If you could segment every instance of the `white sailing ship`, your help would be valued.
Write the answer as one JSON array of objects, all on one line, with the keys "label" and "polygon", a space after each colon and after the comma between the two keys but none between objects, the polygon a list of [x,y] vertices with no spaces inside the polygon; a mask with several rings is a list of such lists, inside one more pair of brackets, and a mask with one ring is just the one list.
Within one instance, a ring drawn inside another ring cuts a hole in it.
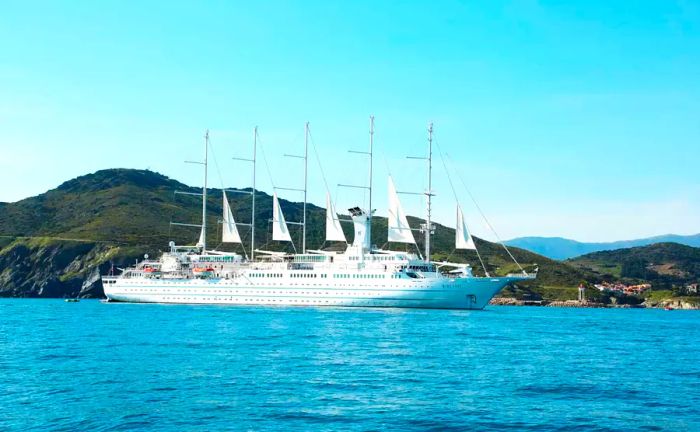
[{"label": "white sailing ship", "polygon": [[[305,306],[337,306],[415,308],[482,309],[503,288],[510,283],[534,278],[537,273],[520,273],[499,277],[474,275],[469,264],[431,261],[431,237],[435,228],[431,221],[432,177],[432,124],[429,129],[429,151],[426,160],[428,164],[428,190],[424,192],[427,203],[426,222],[417,229],[410,227],[391,176],[388,180],[388,241],[416,245],[414,231],[420,231],[424,236],[425,249],[423,254],[377,248],[371,244],[372,212],[372,166],[374,125],[371,117],[369,152],[356,152],[369,155],[369,209],[351,208],[349,214],[354,230],[354,239],[349,245],[328,193],[326,199],[326,241],[347,243],[344,251],[306,250],[306,174],[305,179],[303,221],[298,223],[303,229],[302,252],[293,254],[255,249],[255,171],[257,140],[256,128],[252,159],[241,159],[251,162],[253,167],[253,188],[250,192],[253,202],[252,219],[249,224],[235,223],[225,189],[223,193],[222,242],[241,243],[238,226],[248,226],[251,231],[250,258],[236,253],[207,250],[206,237],[207,173],[208,133],[205,137],[204,181],[202,193],[202,220],[199,240],[195,246],[177,246],[171,241],[169,250],[156,260],[145,260],[132,267],[123,270],[118,276],[110,275],[102,277],[105,294],[110,301],[127,302],[206,304]],[[292,239],[275,191],[273,195],[272,240],[291,243]],[[467,228],[461,208],[457,204],[455,249],[477,249]],[[306,150],[308,146],[308,123],[306,129]],[[303,159],[306,173],[307,149]]]}]

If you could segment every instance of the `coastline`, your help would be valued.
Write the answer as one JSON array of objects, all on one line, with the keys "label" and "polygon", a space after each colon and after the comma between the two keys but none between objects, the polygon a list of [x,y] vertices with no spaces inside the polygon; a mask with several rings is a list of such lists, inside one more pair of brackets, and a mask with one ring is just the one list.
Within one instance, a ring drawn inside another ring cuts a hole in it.
[{"label": "coastline", "polygon": [[608,308],[661,309],[700,310],[700,304],[681,299],[674,298],[650,303],[645,302],[637,305],[623,304],[607,304],[587,301],[569,300],[556,300],[552,301],[544,300],[520,300],[513,297],[495,297],[489,303],[489,305],[504,306],[526,306],[549,307],[589,308]]}]

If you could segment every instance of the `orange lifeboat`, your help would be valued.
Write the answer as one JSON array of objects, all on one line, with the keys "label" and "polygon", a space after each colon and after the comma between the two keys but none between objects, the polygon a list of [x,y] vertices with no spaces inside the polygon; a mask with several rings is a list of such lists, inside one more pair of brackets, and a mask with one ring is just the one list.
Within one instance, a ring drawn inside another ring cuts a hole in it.
[{"label": "orange lifeboat", "polygon": [[192,271],[195,276],[206,277],[212,276],[214,273],[214,269],[211,267],[196,267],[192,269]]},{"label": "orange lifeboat", "polygon": [[146,276],[152,276],[150,277],[156,276],[156,277],[160,275],[161,274],[160,270],[151,266],[145,266],[142,270]]}]

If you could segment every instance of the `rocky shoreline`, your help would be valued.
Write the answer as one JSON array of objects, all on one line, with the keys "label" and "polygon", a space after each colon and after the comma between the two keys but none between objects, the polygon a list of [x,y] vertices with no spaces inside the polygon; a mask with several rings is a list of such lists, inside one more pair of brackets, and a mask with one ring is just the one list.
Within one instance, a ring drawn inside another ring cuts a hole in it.
[{"label": "rocky shoreline", "polygon": [[521,300],[511,297],[498,297],[491,300],[490,305],[523,306],[558,307],[585,308],[634,308],[641,309],[645,308],[668,309],[700,310],[700,304],[694,303],[680,299],[671,299],[655,302],[646,302],[637,305],[623,304],[608,304],[585,301],[572,300],[558,301],[536,300]]}]

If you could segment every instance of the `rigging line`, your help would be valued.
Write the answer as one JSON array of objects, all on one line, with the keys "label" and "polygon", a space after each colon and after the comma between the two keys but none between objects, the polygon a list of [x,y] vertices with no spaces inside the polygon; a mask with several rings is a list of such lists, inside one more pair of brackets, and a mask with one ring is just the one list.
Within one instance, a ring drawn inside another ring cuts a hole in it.
[{"label": "rigging line", "polygon": [[[476,247],[476,244],[475,247],[475,251],[484,271],[486,277],[490,277],[490,275],[486,266],[482,258],[480,253]],[[517,260],[516,263],[517,265]]]},{"label": "rigging line", "polygon": [[449,184],[453,193],[454,198],[458,205],[460,204],[458,196],[451,177],[446,165],[444,157],[440,146],[438,142],[434,141],[435,144],[443,166],[447,175]]},{"label": "rigging line", "polygon": [[385,153],[381,152],[381,156],[384,163],[387,171],[389,175],[393,177],[390,167],[386,158],[386,157]]},{"label": "rigging line", "polygon": [[[438,141],[434,141],[444,169],[447,175],[450,186],[454,196],[454,198],[458,206],[460,205],[459,199],[455,188],[449,171],[447,167],[443,153]],[[474,249],[487,277],[490,276],[488,272],[476,245],[476,243],[474,240]]]},{"label": "rigging line", "polygon": [[[459,171],[455,167],[451,160],[450,160],[453,170],[457,176],[465,190],[466,190],[472,201],[484,220],[488,227],[492,231],[496,238],[498,242],[504,249],[513,261],[518,267],[522,273],[527,274],[523,268],[515,258],[498,234],[495,229],[492,225],[479,205],[471,191],[467,186]],[[446,156],[449,158],[449,155]]]},{"label": "rigging line", "polygon": [[339,192],[340,186],[336,185],[335,196],[334,208],[337,208],[337,204],[339,197]]},{"label": "rigging line", "polygon": [[[321,163],[320,159],[310,127],[308,130],[308,135],[311,142],[316,161],[320,170],[322,177],[327,193],[331,196],[333,208],[335,209],[337,208],[338,192],[338,186],[336,186],[336,196],[331,195],[325,174],[325,172]],[[323,249],[326,243],[325,239],[320,249]],[[334,215],[334,217],[339,220],[337,214]],[[332,198],[335,197],[335,199]]]},{"label": "rigging line", "polygon": [[329,188],[325,174],[325,172],[321,163],[320,159],[311,130],[309,127],[308,132],[309,140],[310,140],[315,157],[317,163],[322,176],[323,181],[327,192],[330,194],[330,192]]},{"label": "rigging line", "polygon": [[423,260],[423,257],[420,249],[417,244],[417,242],[413,242],[415,243],[411,243],[414,245],[421,260]]},{"label": "rigging line", "polygon": [[257,144],[260,149],[261,152],[263,157],[263,160],[269,180],[274,190],[275,186],[271,172],[266,155],[263,144],[260,138],[260,134],[257,134]]},{"label": "rigging line", "polygon": [[214,164],[220,181],[222,192],[225,188],[224,185],[223,180],[216,155],[216,154],[211,138],[209,141],[209,148],[212,155],[212,159],[214,160]]},{"label": "rigging line", "polygon": [[[261,142],[260,137],[256,131],[257,137],[257,145],[260,149],[268,176],[270,182],[273,188],[273,192],[275,189],[275,185],[268,162],[262,141]],[[295,245],[293,240],[289,243],[291,243],[295,254],[297,253]],[[269,238],[268,236],[268,242],[265,244],[269,243]],[[269,231],[267,235],[269,236]]]},{"label": "rigging line", "polygon": [[[225,194],[226,187],[224,186],[223,179],[219,166],[218,161],[214,147],[211,140],[209,142],[209,148],[213,158],[215,167],[220,181],[221,186],[222,194]],[[246,250],[241,242],[241,246],[244,255],[247,260],[248,256]],[[217,247],[217,248],[223,244],[221,241]],[[219,232],[220,234],[220,230],[216,230]],[[230,201],[228,204],[230,205]],[[219,237],[216,238],[219,239]]]},{"label": "rigging line", "polygon": [[[483,271],[484,269],[485,275],[486,277],[490,277],[490,275],[487,270],[483,260],[477,248],[475,246],[475,251],[477,255],[479,261],[482,266]],[[458,249],[453,249],[453,251],[448,256],[446,261],[450,262],[452,257]]]}]

